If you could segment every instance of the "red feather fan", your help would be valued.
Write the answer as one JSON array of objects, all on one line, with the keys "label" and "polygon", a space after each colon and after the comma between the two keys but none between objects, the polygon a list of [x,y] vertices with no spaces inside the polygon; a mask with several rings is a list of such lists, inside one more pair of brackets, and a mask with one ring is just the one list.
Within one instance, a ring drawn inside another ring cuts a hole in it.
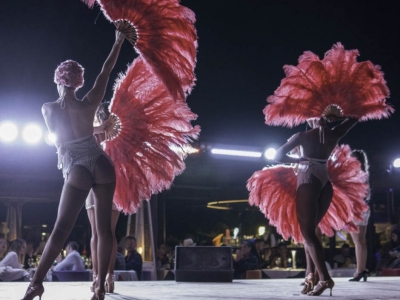
[{"label": "red feather fan", "polygon": [[128,68],[126,75],[121,75],[114,87],[115,91],[111,104],[110,111],[120,119],[120,131],[117,137],[106,142],[105,151],[110,157],[115,167],[117,179],[114,201],[118,208],[127,213],[135,213],[140,206],[142,200],[148,200],[152,194],[159,192],[170,187],[175,176],[183,172],[185,165],[183,160],[187,155],[187,149],[191,140],[197,138],[200,131],[198,126],[193,127],[189,122],[196,119],[197,115],[191,112],[186,103],[182,101],[176,102],[171,96],[160,79],[152,73],[147,64],[139,57]]},{"label": "red feather fan", "polygon": [[[328,171],[334,191],[332,202],[326,214],[323,218],[319,225],[322,232],[328,236],[332,236],[335,230],[345,229],[351,232],[359,230],[353,222],[362,220],[362,213],[369,208],[364,201],[368,193],[367,174],[361,170],[361,164],[356,158],[351,156],[351,148],[345,144],[335,149],[328,163]],[[297,178],[292,167],[281,165],[276,165],[254,173],[247,183],[247,188],[250,192],[249,199],[249,203],[259,207],[269,221],[271,225],[276,226],[278,232],[282,235],[285,240],[291,237],[298,243],[303,243],[304,239],[301,233],[296,213],[296,205],[295,201],[297,185]]]},{"label": "red feather fan", "polygon": [[285,77],[273,95],[268,97],[268,104],[264,110],[266,124],[290,127],[296,126],[310,118],[321,117],[325,109],[332,104],[338,105],[342,109],[344,117],[357,117],[360,121],[387,117],[395,110],[384,101],[389,95],[389,91],[379,66],[375,66],[369,61],[357,62],[356,58],[359,54],[357,50],[345,50],[341,44],[337,43],[325,55],[324,59],[320,60],[318,56],[307,50],[299,59],[299,64],[296,66],[284,65]]},{"label": "red feather fan", "polygon": [[[134,27],[134,37],[130,41],[135,40],[135,49],[150,67],[154,74],[160,78],[174,99],[185,101],[186,95],[190,93],[195,81],[195,77],[194,70],[196,62],[197,34],[194,26],[195,18],[193,11],[179,4],[179,0],[97,0],[105,16],[112,22],[117,22],[121,20],[126,20]],[[81,0],[91,7],[95,4],[95,0]]]}]

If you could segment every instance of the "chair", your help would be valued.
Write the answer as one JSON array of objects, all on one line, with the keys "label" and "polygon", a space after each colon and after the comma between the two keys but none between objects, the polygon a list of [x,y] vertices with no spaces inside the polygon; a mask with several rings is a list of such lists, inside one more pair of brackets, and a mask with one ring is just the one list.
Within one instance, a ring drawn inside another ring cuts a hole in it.
[{"label": "chair", "polygon": [[52,274],[52,281],[89,281],[89,272],[87,271],[76,271],[67,270],[63,271],[53,271]]},{"label": "chair", "polygon": [[246,273],[246,279],[261,279],[262,277],[262,271],[260,270],[247,270]]}]

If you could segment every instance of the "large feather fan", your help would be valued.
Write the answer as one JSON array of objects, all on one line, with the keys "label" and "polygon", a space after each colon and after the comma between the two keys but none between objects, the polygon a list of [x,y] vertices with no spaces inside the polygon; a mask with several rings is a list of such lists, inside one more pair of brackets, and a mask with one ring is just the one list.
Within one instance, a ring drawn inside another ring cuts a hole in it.
[{"label": "large feather fan", "polygon": [[170,187],[175,176],[183,172],[185,165],[184,160],[187,155],[187,150],[192,140],[197,138],[200,131],[198,126],[193,127],[189,122],[196,119],[197,115],[191,112],[185,101],[174,101],[162,81],[149,70],[148,65],[139,57],[129,66],[125,75],[121,75],[114,87],[115,91],[110,107],[110,111],[119,118],[120,126],[118,135],[105,143],[105,151],[110,157],[115,167],[117,179],[114,201],[118,208],[127,213],[135,213],[143,200],[148,200],[152,194],[157,193]]},{"label": "large feather fan", "polygon": [[[333,187],[334,192],[331,204],[326,214],[318,226],[325,235],[330,236],[334,235],[334,230],[338,230],[346,228],[347,231],[354,232],[359,229],[353,222],[362,220],[362,213],[368,209],[364,200],[368,193],[367,174],[361,170],[361,164],[356,158],[351,156],[351,148],[345,144],[335,149],[328,163],[328,171]],[[285,240],[291,237],[298,243],[304,243],[297,217],[295,200],[297,185],[297,178],[293,167],[281,165],[276,165],[254,173],[248,181],[247,188],[250,192],[249,199],[249,203],[259,207],[269,221],[271,225],[276,226],[278,233],[282,235]]]},{"label": "large feather fan", "polygon": [[290,127],[296,126],[310,118],[321,117],[328,106],[333,104],[340,107],[345,117],[354,117],[361,121],[384,118],[388,117],[394,110],[390,105],[386,104],[386,99],[389,95],[389,91],[379,66],[374,65],[369,61],[357,62],[356,58],[360,53],[356,50],[345,50],[341,44],[337,42],[321,61],[313,52],[307,51],[299,58],[298,66],[284,65],[285,77],[273,95],[268,97],[268,104],[263,111],[265,115],[265,124]]},{"label": "large feather fan", "polygon": [[174,99],[184,101],[194,85],[195,81],[195,77],[194,70],[196,62],[197,34],[194,26],[195,18],[193,11],[179,4],[179,0],[81,0],[91,7],[97,1],[108,20],[115,23],[118,28],[121,20],[128,21],[131,25],[131,30],[124,32],[129,40],[134,44],[136,50],[143,59],[150,67],[154,74],[158,76],[166,86],[168,90]]}]

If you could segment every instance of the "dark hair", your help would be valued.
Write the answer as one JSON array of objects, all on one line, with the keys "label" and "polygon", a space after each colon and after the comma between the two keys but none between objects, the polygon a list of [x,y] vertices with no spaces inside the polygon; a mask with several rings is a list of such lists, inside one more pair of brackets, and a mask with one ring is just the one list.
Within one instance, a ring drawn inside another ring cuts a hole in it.
[{"label": "dark hair", "polygon": [[364,172],[368,173],[369,165],[366,153],[362,150],[353,150],[351,154],[351,156],[355,157],[361,164],[361,168]]},{"label": "dark hair", "polygon": [[125,242],[127,240],[134,240],[136,243],[136,238],[133,236],[126,236],[125,238]]},{"label": "dark hair", "polygon": [[350,248],[349,244],[345,243],[344,243],[341,248],[343,249],[344,248]]},{"label": "dark hair", "polygon": [[69,241],[66,246],[66,247],[70,246],[72,250],[78,251],[79,249],[79,244],[77,242],[73,241]]},{"label": "dark hair", "polygon": [[245,244],[247,246],[251,249],[250,252],[257,256],[258,256],[257,249],[256,251],[254,240],[244,240],[240,243],[243,244]]},{"label": "dark hair", "polygon": [[110,112],[109,108],[110,102],[106,101],[104,101],[99,104],[99,105],[96,112],[96,121],[101,124],[102,123],[106,121],[109,117],[110,116]]},{"label": "dark hair", "polygon": [[12,241],[9,247],[8,252],[16,252],[18,255],[20,251],[24,243],[25,244],[26,244],[25,240],[19,238]]}]

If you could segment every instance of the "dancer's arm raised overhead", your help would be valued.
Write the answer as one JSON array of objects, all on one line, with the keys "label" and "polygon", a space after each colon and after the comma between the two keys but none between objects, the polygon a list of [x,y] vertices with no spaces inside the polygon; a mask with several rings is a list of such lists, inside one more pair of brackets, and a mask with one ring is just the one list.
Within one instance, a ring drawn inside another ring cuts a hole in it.
[{"label": "dancer's arm raised overhead", "polygon": [[116,30],[116,39],[111,51],[109,55],[103,65],[102,69],[100,73],[97,77],[93,87],[86,95],[83,100],[87,100],[92,104],[97,106],[101,101],[103,99],[109,78],[110,73],[115,65],[117,59],[123,42],[126,37],[120,32]]}]

